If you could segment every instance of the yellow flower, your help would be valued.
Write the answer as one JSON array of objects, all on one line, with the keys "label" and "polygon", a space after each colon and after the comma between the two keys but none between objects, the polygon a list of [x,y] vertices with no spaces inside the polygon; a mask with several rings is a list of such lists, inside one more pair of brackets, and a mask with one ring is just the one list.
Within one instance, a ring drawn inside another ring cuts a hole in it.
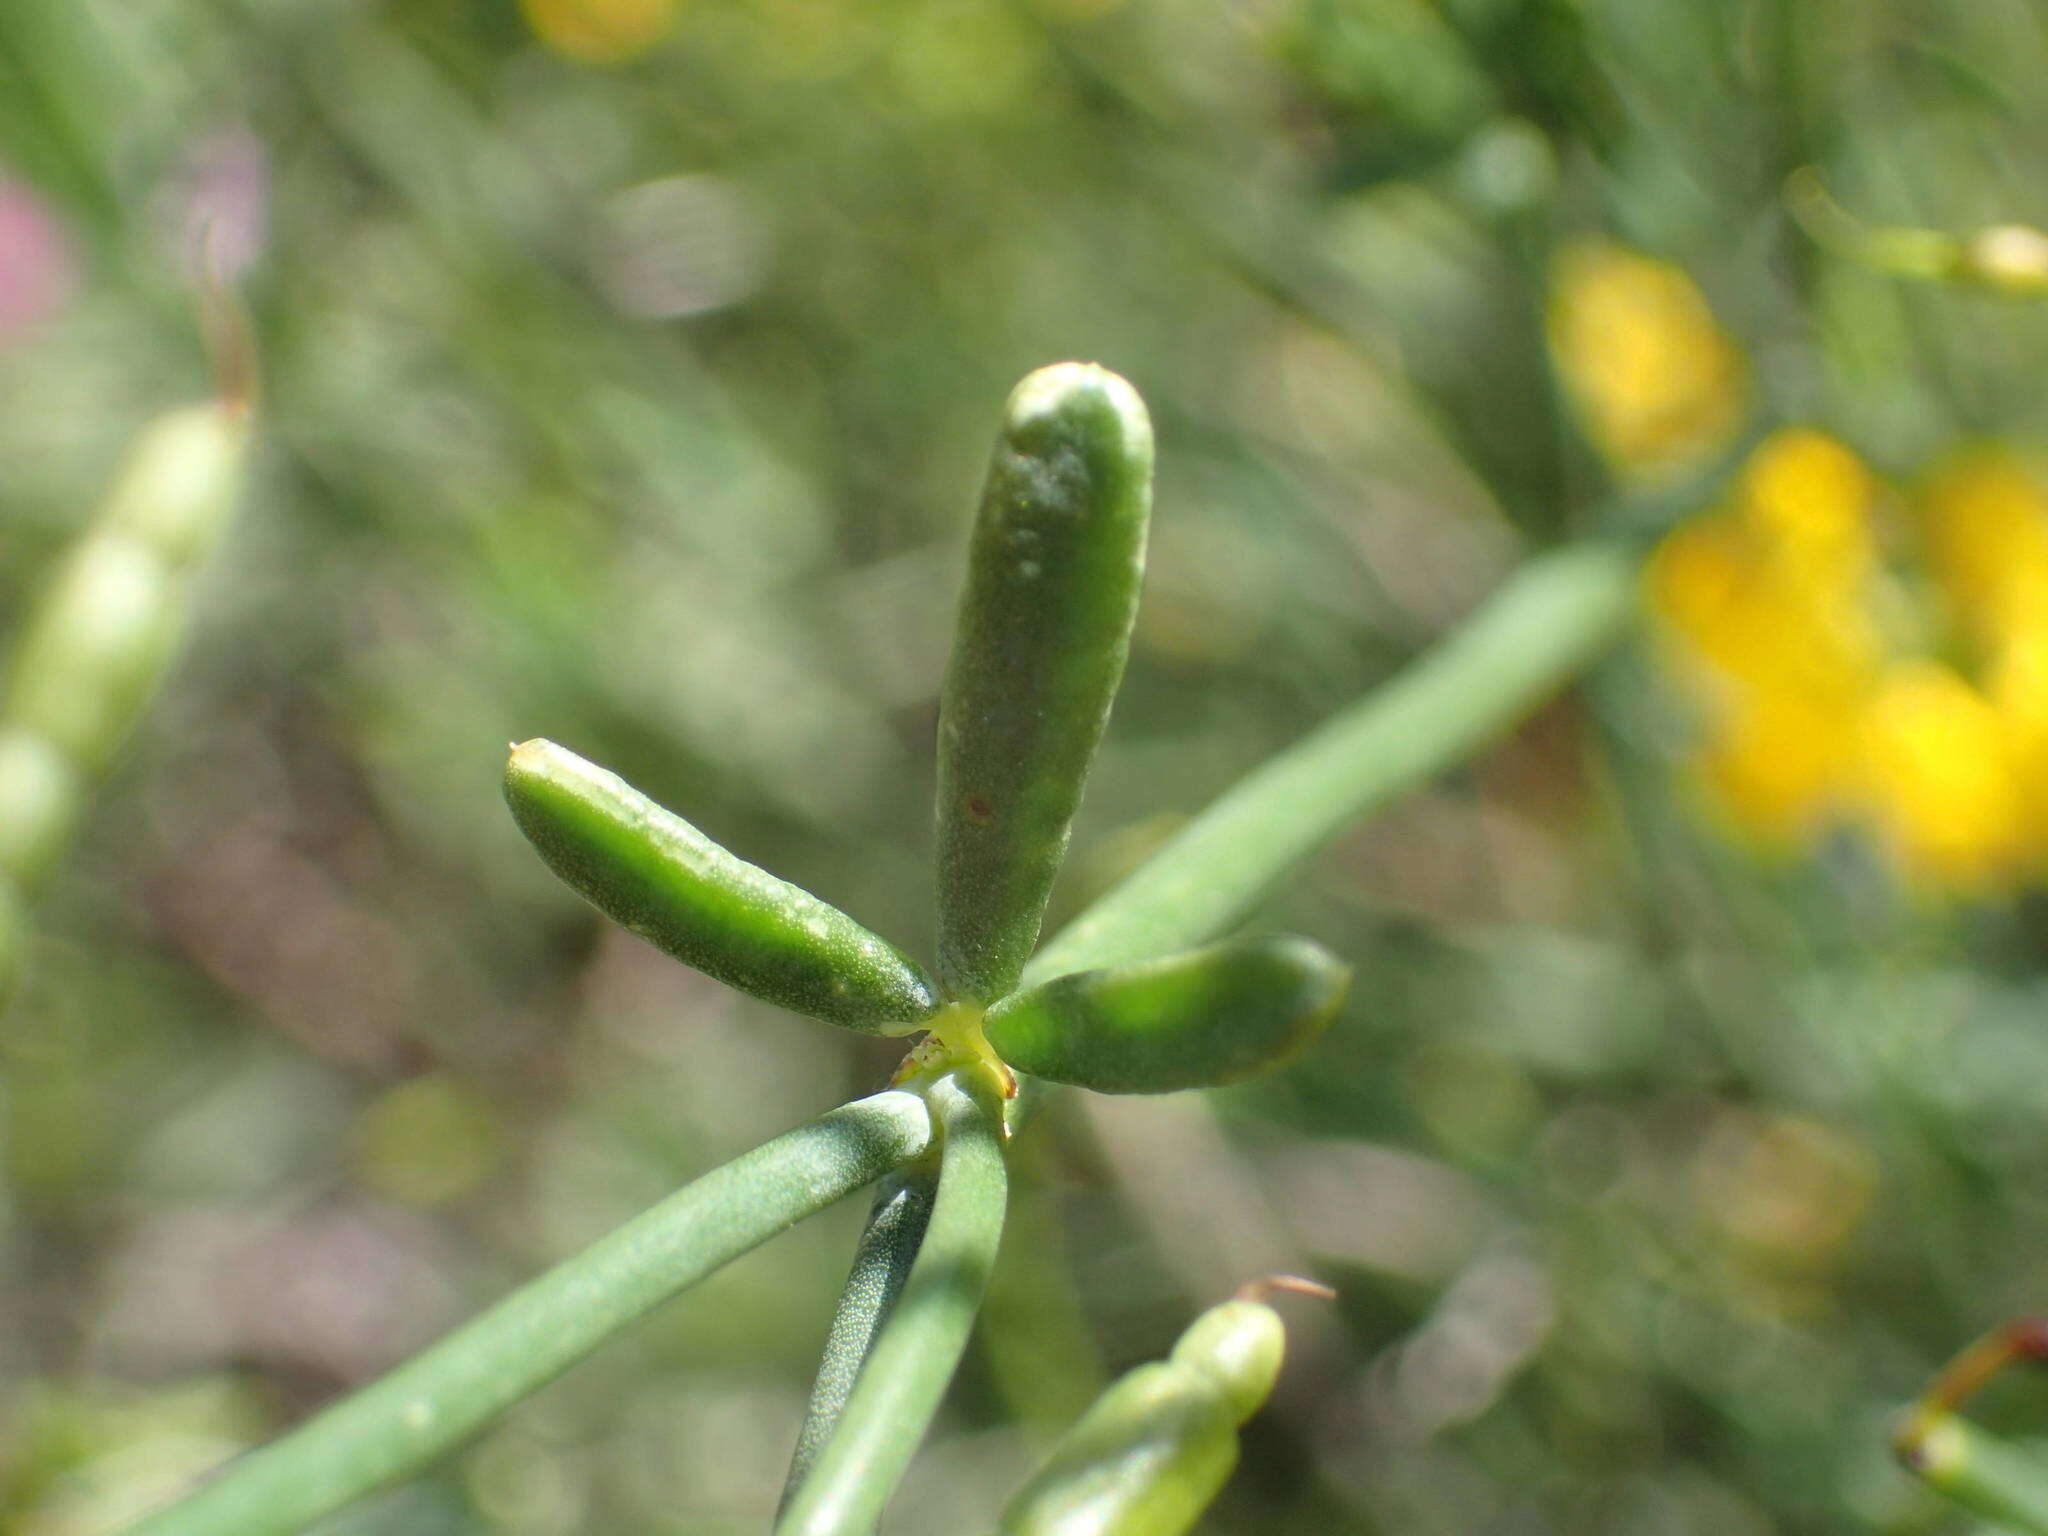
[{"label": "yellow flower", "polygon": [[1698,756],[1697,768],[1717,809],[1743,834],[1763,849],[1784,854],[1805,846],[1843,811],[1845,763],[1853,761],[1860,715],[1848,701],[1821,701],[1786,692],[1763,692],[1739,699],[1729,707]]},{"label": "yellow flower", "polygon": [[1987,444],[1951,460],[1924,483],[1919,500],[1931,565],[1964,629],[1993,651],[2016,629],[2048,623],[2038,603],[2048,577],[2048,491],[2033,466],[2009,449]]},{"label": "yellow flower", "polygon": [[1874,479],[1850,450],[1820,432],[1796,428],[1773,435],[1752,457],[1727,508],[1670,534],[1650,563],[1646,595],[1707,717],[1694,765],[1718,808],[1746,836],[1767,848],[1796,850],[1835,820],[1856,817],[1883,839],[1904,877],[1923,886],[1984,893],[2016,884],[2048,846],[2048,484],[2008,449],[1977,449],[1931,476],[1919,496],[1929,565],[1982,660],[1982,688],[1925,657],[1890,662],[1877,604],[1880,562],[1872,515],[1879,493]]},{"label": "yellow flower", "polygon": [[1871,703],[1862,730],[1861,799],[1865,810],[1909,877],[1923,883],[1981,892],[2007,885],[2023,870],[2030,854],[2027,808],[2003,719],[1986,698],[1951,670],[1930,661],[1911,661],[1892,668]]},{"label": "yellow flower", "polygon": [[2032,572],[2014,585],[2015,611],[2030,615],[2028,620],[2009,626],[1987,675],[1987,691],[2004,724],[2015,765],[2028,799],[2036,845],[2048,850],[2048,571]]},{"label": "yellow flower", "polygon": [[1759,448],[1746,468],[1733,510],[1686,524],[1667,537],[1651,563],[1647,584],[1651,605],[1673,635],[1723,678],[1746,689],[1798,693],[1815,705],[1834,708],[1862,698],[1881,659],[1884,644],[1868,596],[1877,556],[1868,518],[1875,487],[1858,459],[1834,439],[1809,429],[1780,431]]},{"label": "yellow flower", "polygon": [[1739,423],[1746,398],[1744,363],[1694,283],[1680,268],[1600,240],[1567,247],[1556,262],[1549,319],[1551,343],[1562,376],[1578,399],[1590,433],[1621,468],[1653,473],[1692,458],[1727,439]]},{"label": "yellow flower", "polygon": [[1734,827],[1763,847],[1786,852],[1808,843],[1844,810],[1864,712],[1883,660],[1883,641],[1868,598],[1877,557],[1868,519],[1876,488],[1851,451],[1820,432],[1799,428],[1779,433],[1762,445],[1747,465],[1730,509],[1679,528],[1664,541],[1649,567],[1648,595],[1709,717],[1695,765],[1713,802]]},{"label": "yellow flower", "polygon": [[1769,615],[1759,612],[1752,599],[1757,575],[1755,557],[1743,526],[1731,515],[1696,518],[1664,537],[1648,565],[1646,587],[1650,607],[1669,632],[1705,660],[1736,676],[1746,675],[1759,645],[1768,643]]},{"label": "yellow flower", "polygon": [[1760,445],[1745,467],[1740,491],[1744,516],[1766,543],[1774,560],[1794,572],[1797,580],[1852,588],[1868,579],[1876,559],[1870,519],[1876,496],[1875,482],[1856,455],[1834,438],[1810,428],[1778,431]]},{"label": "yellow flower", "polygon": [[1974,642],[1984,662],[1985,691],[2002,724],[2008,751],[2025,799],[2030,836],[2036,849],[2048,848],[2048,489],[2037,466],[2007,447],[1987,443],[1952,458],[1924,483],[1919,500],[1931,563],[1959,628]]},{"label": "yellow flower", "polygon": [[1881,638],[1871,613],[1855,594],[1812,590],[1771,569],[1723,528],[1698,525],[1666,543],[1650,569],[1651,604],[1672,635],[1683,643],[1683,660],[1705,664],[1713,676],[1700,682],[1711,697],[1727,690],[1787,692],[1824,700],[1861,697],[1881,658]]}]

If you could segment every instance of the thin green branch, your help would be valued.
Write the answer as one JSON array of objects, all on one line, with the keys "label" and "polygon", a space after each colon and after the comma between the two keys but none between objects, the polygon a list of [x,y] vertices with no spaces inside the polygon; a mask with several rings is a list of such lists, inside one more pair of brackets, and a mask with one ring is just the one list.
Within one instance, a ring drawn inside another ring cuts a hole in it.
[{"label": "thin green branch", "polygon": [[281,1439],[235,1462],[188,1498],[134,1527],[131,1536],[259,1536],[295,1532],[367,1492],[420,1470],[654,1307],[802,1219],[926,1151],[933,1134],[933,1115],[915,1093],[889,1091],[836,1109],[721,1166],[534,1281],[406,1364]]},{"label": "thin green branch", "polygon": [[1561,689],[1620,633],[1633,606],[1640,552],[1617,541],[1565,548],[1530,560],[1467,624],[1397,677],[1240,781],[1193,820],[1144,865],[1065,928],[1036,956],[1022,978],[1027,987],[1079,970],[1151,959],[1209,941],[1241,921],[1280,877],[1359,817],[1454,765]]},{"label": "thin green branch", "polygon": [[937,1167],[927,1158],[884,1181],[862,1234],[834,1316],[782,1496],[781,1509],[786,1509],[836,1428],[873,1341],[901,1293],[928,1228],[937,1188]]},{"label": "thin green branch", "polygon": [[776,1525],[777,1536],[869,1536],[926,1431],[964,1350],[999,1244],[1007,1198],[1007,1174],[1000,1137],[1000,1107],[977,1096],[958,1074],[947,1074],[926,1091],[942,1135],[942,1161],[937,1196],[925,1239],[896,1305],[881,1327],[833,1434]]}]

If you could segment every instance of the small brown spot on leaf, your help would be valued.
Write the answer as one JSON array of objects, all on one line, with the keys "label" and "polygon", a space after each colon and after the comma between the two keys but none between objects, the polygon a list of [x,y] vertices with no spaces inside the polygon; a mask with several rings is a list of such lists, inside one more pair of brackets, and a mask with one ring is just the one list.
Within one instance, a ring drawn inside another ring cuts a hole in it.
[{"label": "small brown spot on leaf", "polygon": [[968,797],[965,803],[966,812],[970,821],[977,825],[985,826],[991,823],[994,817],[994,807],[991,801],[984,796],[975,795]]}]

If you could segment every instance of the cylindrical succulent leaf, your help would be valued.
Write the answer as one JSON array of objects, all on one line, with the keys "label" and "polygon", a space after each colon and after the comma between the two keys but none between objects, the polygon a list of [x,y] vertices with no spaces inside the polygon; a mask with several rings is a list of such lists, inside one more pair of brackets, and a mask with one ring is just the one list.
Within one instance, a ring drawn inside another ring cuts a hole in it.
[{"label": "cylindrical succulent leaf", "polygon": [[1141,1366],[1117,1380],[1058,1442],[1048,1460],[1016,1494],[1003,1512],[998,1536],[1181,1536],[1192,1528],[1226,1481],[1237,1459],[1237,1428],[1269,1397],[1284,1354],[1285,1329],[1278,1314],[1262,1300],[1242,1293],[1199,1317],[1176,1344],[1168,1360]]},{"label": "cylindrical succulent leaf", "polygon": [[955,995],[985,1003],[1009,992],[1034,945],[1087,773],[1123,671],[1141,581],[1151,495],[1152,433],[1144,405],[1126,380],[1093,364],[1065,363],[1038,370],[1020,382],[1008,403],[972,538],[956,639],[943,691],[939,726],[937,832],[940,979]]},{"label": "cylindrical succulent leaf", "polygon": [[77,822],[91,783],[109,765],[146,707],[173,659],[199,574],[228,524],[247,460],[252,424],[246,400],[239,396],[169,411],[142,434],[107,502],[63,561],[17,635],[0,702],[0,902],[13,916],[0,927],[0,1000],[18,973],[28,900],[60,855]]},{"label": "cylindrical succulent leaf", "polygon": [[155,552],[133,541],[96,535],[81,544],[20,645],[15,682],[7,703],[10,723],[51,743],[68,759],[96,772],[109,759],[168,660],[183,616],[177,579]]},{"label": "cylindrical succulent leaf", "polygon": [[82,784],[69,759],[47,738],[0,723],[0,814],[0,879],[25,888],[33,886],[42,876],[75,825],[82,797]]},{"label": "cylindrical succulent leaf", "polygon": [[140,439],[102,514],[78,544],[18,638],[0,723],[47,740],[79,774],[95,774],[112,758],[162,675],[184,620],[191,579],[229,520],[251,433],[247,412],[234,401],[184,407],[161,418]]},{"label": "cylindrical succulent leaf", "polygon": [[1236,1421],[1227,1402],[1204,1376],[1163,1361],[1138,1367],[1114,1383],[1060,1441],[1049,1459],[1015,1495],[1002,1515],[998,1536],[1177,1536],[1191,1529],[1228,1479],[1238,1459]]},{"label": "cylindrical succulent leaf", "polygon": [[1034,1076],[1114,1094],[1160,1092],[1231,1082],[1268,1070],[1303,1049],[1337,1012],[1349,981],[1349,968],[1309,939],[1280,937],[1234,940],[1154,961],[1075,973],[1010,996],[989,1008],[982,1022],[988,1041],[1010,1066]]},{"label": "cylindrical succulent leaf", "polygon": [[1285,1331],[1278,1313],[1260,1298],[1241,1294],[1204,1312],[1177,1340],[1170,1357],[1174,1365],[1206,1375],[1238,1424],[1246,1420],[1270,1397],[1284,1359]]},{"label": "cylindrical succulent leaf", "polygon": [[535,739],[513,748],[504,787],[515,820],[555,873],[602,912],[678,959],[752,996],[852,1029],[883,1036],[909,1033],[938,1006],[932,984],[916,964],[837,908],[737,857],[612,773],[551,742]]}]

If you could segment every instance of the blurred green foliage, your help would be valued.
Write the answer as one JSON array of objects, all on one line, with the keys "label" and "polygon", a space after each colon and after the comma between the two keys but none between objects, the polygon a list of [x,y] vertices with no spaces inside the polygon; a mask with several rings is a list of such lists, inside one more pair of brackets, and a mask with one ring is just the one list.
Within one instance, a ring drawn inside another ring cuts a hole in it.
[{"label": "blurred green foliage", "polygon": [[[1909,475],[1969,436],[2042,443],[2048,310],[1886,278],[1805,244],[1780,195],[1802,165],[1866,220],[1947,228],[2048,220],[2048,23],[2019,0],[678,0],[423,0],[11,0],[0,8],[0,637],[7,636],[144,421],[209,386],[188,287],[197,249],[247,294],[267,375],[258,483],[202,594],[193,648],[39,912],[30,983],[0,1025],[9,1219],[0,1284],[0,1523],[33,1536],[98,1532],[236,1446],[265,1436],[712,1163],[881,1080],[895,1052],[748,1004],[607,927],[531,857],[495,794],[505,741],[545,734],[607,764],[735,849],[894,935],[928,931],[929,747],[963,536],[991,425],[1011,380],[1059,356],[1101,359],[1145,391],[1160,430],[1159,517],[1139,636],[1054,920],[1243,770],[1397,666],[1533,547],[1600,525],[1609,477],[1554,383],[1544,327],[1554,253],[1598,233],[1684,265],[1745,353],[1762,415],[1823,425],[1888,474]],[[1068,1101],[1026,1148],[1018,1219],[975,1355],[890,1529],[973,1530],[1110,1372],[1161,1352],[1193,1312],[1255,1273],[1298,1268],[1339,1283],[1330,1314],[1296,1311],[1294,1359],[1208,1529],[1221,1533],[1751,1533],[1964,1528],[1884,1459],[1885,1417],[1959,1343],[2038,1300],[2048,1228],[2048,935],[2039,898],[1950,906],[1902,893],[1855,841],[1763,865],[1703,827],[1668,770],[1683,729],[1649,665],[1627,657],[1494,754],[1349,840],[1271,914],[1358,964],[1349,1011],[1295,1070],[1214,1100]],[[523,1408],[437,1477],[333,1523],[335,1532],[755,1531],[765,1524],[860,1211],[842,1210],[740,1264]],[[2037,1424],[2048,1398],[2018,1383],[1985,1404],[1994,1427]]]}]

